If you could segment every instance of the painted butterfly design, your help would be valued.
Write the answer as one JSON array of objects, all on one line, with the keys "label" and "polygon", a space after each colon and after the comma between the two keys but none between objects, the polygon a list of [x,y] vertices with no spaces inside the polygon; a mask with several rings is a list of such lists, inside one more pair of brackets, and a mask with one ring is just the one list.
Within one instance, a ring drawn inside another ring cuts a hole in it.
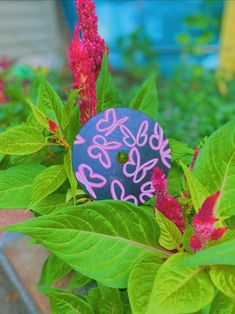
[{"label": "painted butterfly design", "polygon": [[141,124],[137,132],[136,138],[130,130],[129,128],[124,125],[122,125],[121,124],[120,129],[123,135],[123,141],[127,146],[132,147],[136,146],[136,145],[140,146],[144,146],[147,142],[148,138],[148,135],[147,134],[149,125],[147,120],[144,120]]},{"label": "painted butterfly design", "polygon": [[113,132],[115,131],[115,129],[125,123],[129,118],[128,116],[125,117],[118,120],[117,118],[115,109],[111,108],[111,109],[106,110],[104,114],[104,118],[100,119],[97,123],[96,126],[96,130],[100,132],[105,132],[105,136],[107,136]]},{"label": "painted butterfly design", "polygon": [[93,137],[92,141],[93,145],[89,146],[87,150],[88,155],[92,158],[94,159],[98,159],[101,164],[104,168],[109,169],[112,165],[109,153],[107,152],[110,150],[115,150],[121,147],[123,145],[119,142],[115,141],[109,141],[104,137],[100,135],[97,135]]},{"label": "painted butterfly design", "polygon": [[95,173],[91,167],[85,164],[80,164],[77,171],[76,170],[75,174],[79,182],[85,186],[87,190],[92,196],[95,200],[97,198],[96,194],[93,188],[102,188],[107,183],[107,179],[101,175],[97,173]]},{"label": "painted butterfly design", "polygon": [[154,133],[150,136],[149,143],[150,147],[154,150],[159,151],[161,158],[162,163],[168,168],[170,168],[170,163],[167,161],[171,159],[171,152],[170,148],[165,148],[169,145],[169,141],[166,139],[164,139],[164,136],[162,128],[157,124],[159,123],[155,123],[154,128]]},{"label": "painted butterfly design", "polygon": [[130,201],[137,205],[138,205],[138,201],[136,197],[133,195],[126,195],[125,192],[125,188],[121,182],[121,181],[120,181],[116,179],[112,181],[110,186],[110,190],[112,197],[112,199],[117,200]]},{"label": "painted butterfly design", "polygon": [[[152,182],[150,181],[148,181],[144,183],[140,188],[140,196],[139,198],[141,203],[147,202],[146,201],[154,196],[154,191],[155,191],[152,185]],[[147,199],[144,198],[146,197]]]},{"label": "painted butterfly design", "polygon": [[148,161],[141,165],[141,159],[139,151],[136,147],[133,147],[130,152],[129,154],[129,158],[128,162],[125,163],[123,167],[123,172],[125,176],[129,178],[133,176],[133,181],[134,183],[138,183],[142,181],[145,177],[148,172],[149,171],[154,167],[155,167],[158,162],[159,158],[154,158]]}]

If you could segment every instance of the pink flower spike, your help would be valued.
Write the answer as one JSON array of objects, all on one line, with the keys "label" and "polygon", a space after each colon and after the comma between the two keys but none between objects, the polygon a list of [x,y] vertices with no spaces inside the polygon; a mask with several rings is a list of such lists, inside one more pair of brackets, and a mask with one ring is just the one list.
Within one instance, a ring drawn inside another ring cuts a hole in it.
[{"label": "pink flower spike", "polygon": [[49,126],[49,129],[51,133],[56,134],[58,130],[58,126],[55,122],[48,118],[47,118]]},{"label": "pink flower spike", "polygon": [[161,213],[175,224],[183,234],[185,227],[185,222],[183,218],[182,211],[182,207],[180,203],[171,195],[168,193],[167,188],[167,183],[166,176],[162,169],[157,167],[153,169],[153,172],[151,178],[153,187],[155,191],[156,197],[156,207]]},{"label": "pink flower spike", "polygon": [[73,74],[74,82],[74,88],[80,88],[80,99],[79,103],[80,107],[80,120],[81,124],[86,123],[88,119],[95,115],[97,106],[96,91],[96,80],[99,74],[104,52],[108,50],[104,40],[98,35],[98,28],[97,17],[95,13],[95,5],[93,0],[76,0],[77,11],[79,19],[74,32],[74,37],[69,49],[68,55],[70,68]]},{"label": "pink flower spike", "polygon": [[156,207],[161,213],[175,224],[183,234],[185,228],[185,224],[182,213],[182,207],[180,203],[172,196],[170,194],[166,193],[167,194],[157,195],[156,202]]},{"label": "pink flower spike", "polygon": [[195,235],[193,235],[190,239],[190,246],[194,252],[196,252],[202,249],[203,248],[203,244],[199,238]]},{"label": "pink flower spike", "polygon": [[189,167],[190,170],[192,171],[194,167],[196,160],[198,156],[199,152],[198,148],[195,146],[194,150],[194,154],[192,162],[190,166]]},{"label": "pink flower spike", "polygon": [[214,230],[211,235],[211,240],[217,240],[221,239],[221,238],[223,235],[228,229],[228,227],[224,227],[215,229]]},{"label": "pink flower spike", "polygon": [[190,243],[192,250],[197,251],[194,249],[198,246],[195,245],[196,241],[195,238],[196,238],[200,241],[202,245],[201,245],[200,249],[206,246],[209,240],[218,240],[221,238],[228,228],[227,227],[217,228],[215,226],[215,222],[219,220],[214,217],[214,215],[213,208],[220,194],[220,192],[216,192],[205,200],[202,206],[199,210],[198,214],[197,214],[193,217],[192,222],[194,230],[194,234],[191,238]]},{"label": "pink flower spike", "polygon": [[163,194],[167,193],[167,183],[166,176],[162,169],[157,167],[155,169],[154,167],[151,177],[153,187],[155,190],[156,195]]},{"label": "pink flower spike", "polygon": [[207,224],[211,224],[213,225],[217,220],[214,216],[213,209],[216,202],[220,194],[220,192],[217,192],[207,198],[204,202],[199,210],[198,214],[196,214],[193,218],[193,223],[194,225],[199,224],[203,224],[203,225]]}]

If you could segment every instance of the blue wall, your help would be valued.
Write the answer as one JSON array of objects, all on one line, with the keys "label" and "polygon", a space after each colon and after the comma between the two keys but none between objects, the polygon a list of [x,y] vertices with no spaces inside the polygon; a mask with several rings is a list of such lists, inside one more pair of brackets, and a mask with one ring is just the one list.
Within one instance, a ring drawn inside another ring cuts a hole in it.
[{"label": "blue wall", "polygon": [[[200,12],[205,13],[212,8],[204,3],[206,0],[96,0],[96,10],[99,20],[99,32],[106,41],[111,51],[110,55],[112,66],[118,68],[120,67],[120,54],[116,42],[119,36],[131,34],[137,27],[143,27],[148,35],[152,40],[154,46],[159,53],[157,58],[160,63],[161,67],[163,73],[168,73],[179,61],[179,46],[176,42],[176,35],[187,30],[187,26],[183,22],[185,17]],[[76,11],[73,0],[60,0],[69,26],[71,30],[74,28],[77,18]],[[213,3],[213,9],[218,16],[222,14],[223,0],[211,0]],[[218,43],[218,34],[215,34],[214,44]],[[212,58],[216,58],[216,53],[203,58]],[[207,60],[207,64],[210,64],[211,62]]]}]

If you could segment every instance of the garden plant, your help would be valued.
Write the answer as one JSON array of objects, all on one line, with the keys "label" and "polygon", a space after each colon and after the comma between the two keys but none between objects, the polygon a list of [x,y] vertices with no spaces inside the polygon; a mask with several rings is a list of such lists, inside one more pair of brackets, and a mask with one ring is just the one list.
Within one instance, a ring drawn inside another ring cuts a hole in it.
[{"label": "garden plant", "polygon": [[[174,139],[170,139],[171,167],[168,178],[160,167],[155,167],[151,174],[152,186],[155,196],[146,202],[138,205],[122,200],[94,200],[79,186],[72,166],[72,146],[79,131],[94,115],[108,109],[122,107],[112,79],[108,63],[108,48],[98,34],[94,3],[90,0],[76,0],[79,19],[69,51],[69,62],[74,78],[74,88],[65,103],[47,81],[43,80],[40,85],[36,105],[28,96],[27,103],[31,110],[25,122],[4,131],[0,134],[0,153],[4,156],[1,160],[0,183],[0,207],[6,210],[24,208],[31,211],[35,217],[18,224],[7,227],[7,230],[21,233],[31,236],[33,245],[43,245],[51,253],[43,267],[37,288],[49,298],[52,313],[74,314],[79,313],[125,314],[129,313],[144,314],[186,314],[190,313],[213,314],[235,313],[235,195],[235,121],[229,122],[201,141],[193,148]],[[126,107],[140,111],[157,121],[158,117],[157,98],[155,76],[151,76],[142,84],[134,98]],[[56,282],[69,274],[70,278],[66,289],[62,290],[55,287]]]}]

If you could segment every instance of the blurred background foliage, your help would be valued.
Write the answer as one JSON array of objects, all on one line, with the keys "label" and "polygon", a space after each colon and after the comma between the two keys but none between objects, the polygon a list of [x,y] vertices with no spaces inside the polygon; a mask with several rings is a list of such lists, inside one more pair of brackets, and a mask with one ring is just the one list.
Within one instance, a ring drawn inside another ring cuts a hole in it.
[{"label": "blurred background foliage", "polygon": [[[191,144],[195,144],[235,116],[235,76],[225,81],[223,73],[218,73],[219,60],[224,1],[220,0],[180,0],[176,1],[154,0],[147,1],[135,0],[121,0],[113,1],[114,11],[111,10],[112,1],[98,0],[96,2],[101,32],[109,45],[110,51],[111,71],[115,81],[121,103],[125,106],[130,102],[141,83],[152,73],[156,73],[158,96],[159,100],[158,107],[159,114],[158,119],[168,136]],[[0,60],[0,129],[24,121],[29,112],[24,97],[30,97],[36,101],[37,89],[40,79],[45,76],[61,95],[65,96],[72,86],[72,78],[66,64],[63,69],[50,70],[44,67],[34,67],[13,62],[1,66]],[[76,20],[74,13],[73,1],[61,0],[60,5],[61,12],[67,20],[71,36]],[[129,10],[123,11],[123,16],[118,17],[120,26],[114,22],[114,14],[118,14],[119,9],[125,7]],[[135,23],[130,23],[129,16],[135,12]],[[127,32],[122,25],[131,25]],[[119,20],[126,20],[126,24],[122,24]],[[107,29],[108,24],[113,26]]]}]

